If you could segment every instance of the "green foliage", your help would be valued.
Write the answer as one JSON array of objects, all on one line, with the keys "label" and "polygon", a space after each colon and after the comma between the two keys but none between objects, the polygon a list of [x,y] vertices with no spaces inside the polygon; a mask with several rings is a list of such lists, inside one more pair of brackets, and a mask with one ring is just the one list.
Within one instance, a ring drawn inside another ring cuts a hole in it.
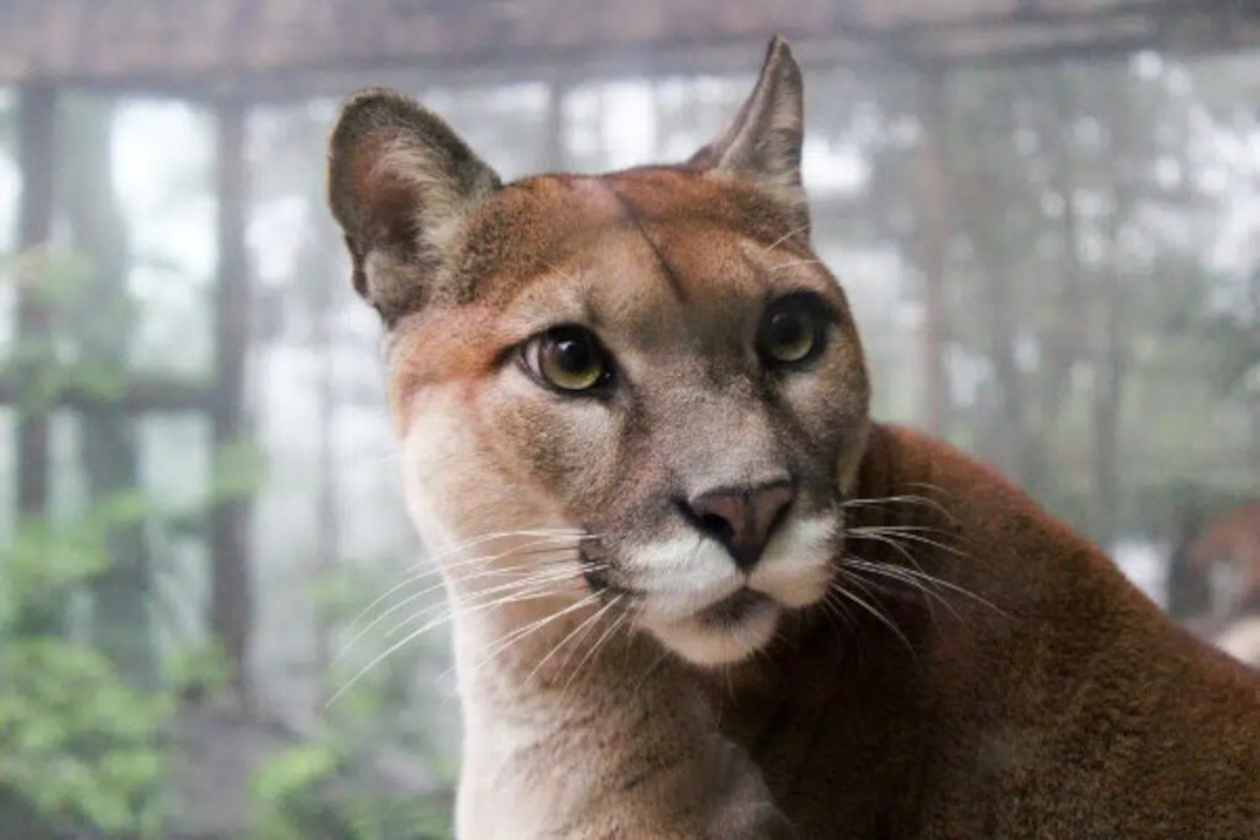
[{"label": "green foliage", "polygon": [[4,652],[0,698],[0,790],[26,804],[34,823],[53,835],[72,826],[92,826],[106,836],[158,837],[164,820],[165,758],[159,738],[161,726],[172,710],[165,698],[140,695],[125,686],[104,656],[56,639],[29,638],[8,644]]},{"label": "green foliage", "polygon": [[231,678],[231,667],[227,656],[219,644],[211,642],[201,645],[190,646],[166,658],[164,670],[167,684],[187,698],[219,695],[228,688]]},{"label": "green foliage", "polygon": [[205,501],[210,504],[248,497],[260,489],[266,477],[265,462],[257,448],[250,444],[243,442],[222,447],[216,454],[214,473],[214,482],[209,498]]},{"label": "green foliage", "polygon": [[443,802],[412,796],[387,797],[376,794],[355,779],[355,762],[335,738],[328,737],[316,743],[297,747],[272,759],[254,780],[254,794],[259,806],[260,818],[249,840],[445,840],[452,837],[449,807]]},{"label": "green foliage", "polygon": [[[443,712],[453,715],[453,708],[424,701],[424,666],[434,658],[430,644],[444,644],[445,640],[423,639],[398,650],[337,699],[325,712],[322,731],[316,739],[276,757],[256,777],[253,787],[259,816],[249,840],[442,840],[453,835],[450,797],[382,793],[381,756],[393,750],[418,759],[417,763],[425,769],[425,785],[434,784],[447,791],[453,789],[457,770],[451,744],[435,743],[435,731],[444,729]],[[329,573],[316,582],[311,595],[330,622],[346,626],[388,583],[364,568],[373,564],[355,563]],[[360,659],[346,657],[330,676],[329,696],[378,653],[368,633]],[[386,788],[406,788],[409,783],[395,780],[383,782]]]},{"label": "green foliage", "polygon": [[106,837],[159,837],[165,814],[166,764],[161,731],[173,710],[169,696],[140,693],[128,687],[105,656],[62,637],[65,605],[108,565],[106,538],[111,529],[144,517],[147,507],[136,493],[122,493],[106,500],[81,521],[57,525],[41,520],[21,523],[5,562],[0,580],[0,712],[0,829],[21,825],[23,838],[59,837],[90,826]]},{"label": "green foliage", "polygon": [[6,636],[43,632],[52,616],[63,612],[67,604],[90,580],[108,567],[107,537],[113,529],[140,521],[148,513],[148,506],[138,492],[124,491],[103,500],[94,510],[77,521],[58,523],[42,519],[30,519],[19,523],[8,556],[4,558],[4,574],[0,576],[0,633]]}]

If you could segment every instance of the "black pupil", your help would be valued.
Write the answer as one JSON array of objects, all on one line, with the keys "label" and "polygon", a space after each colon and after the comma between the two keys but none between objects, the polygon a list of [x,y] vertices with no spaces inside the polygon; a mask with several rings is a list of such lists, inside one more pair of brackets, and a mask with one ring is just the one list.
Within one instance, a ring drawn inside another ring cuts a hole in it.
[{"label": "black pupil", "polygon": [[805,326],[802,320],[797,314],[789,312],[778,312],[771,317],[768,327],[768,338],[771,347],[788,347],[799,343],[805,336]]},{"label": "black pupil", "polygon": [[591,369],[595,362],[594,352],[589,342],[579,337],[565,337],[557,339],[554,346],[555,360],[559,368],[568,373],[576,374],[585,372]]}]

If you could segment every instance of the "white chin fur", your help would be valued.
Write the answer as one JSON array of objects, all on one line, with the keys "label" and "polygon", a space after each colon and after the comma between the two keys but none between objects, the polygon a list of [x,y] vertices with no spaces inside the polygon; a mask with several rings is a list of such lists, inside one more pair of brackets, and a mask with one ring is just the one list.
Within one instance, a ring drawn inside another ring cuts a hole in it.
[{"label": "white chin fur", "polygon": [[741,620],[734,624],[715,625],[693,619],[671,622],[645,622],[644,626],[667,647],[685,659],[697,665],[709,667],[735,663],[745,659],[768,644],[773,638],[783,608],[769,601],[763,601]]},{"label": "white chin fur", "polygon": [[[796,609],[813,604],[825,596],[833,578],[832,560],[836,525],[829,516],[789,521],[772,539],[750,577],[739,574],[729,554],[712,540],[695,538],[661,541],[634,553],[631,567],[639,573],[638,587],[650,593],[639,622],[669,648],[693,663],[709,666],[741,661],[770,642],[784,608]],[[696,617],[704,610],[745,587],[768,597],[736,623],[709,622]]]}]

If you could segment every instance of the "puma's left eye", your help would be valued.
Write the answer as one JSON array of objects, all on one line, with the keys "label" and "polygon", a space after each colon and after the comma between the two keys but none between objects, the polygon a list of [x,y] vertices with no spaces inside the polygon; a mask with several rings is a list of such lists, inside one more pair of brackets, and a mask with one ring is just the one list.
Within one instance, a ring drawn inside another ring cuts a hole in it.
[{"label": "puma's left eye", "polygon": [[824,336],[824,326],[808,296],[793,296],[774,302],[766,311],[759,329],[758,350],[769,363],[780,365],[790,365],[800,363],[815,356],[821,349]]}]

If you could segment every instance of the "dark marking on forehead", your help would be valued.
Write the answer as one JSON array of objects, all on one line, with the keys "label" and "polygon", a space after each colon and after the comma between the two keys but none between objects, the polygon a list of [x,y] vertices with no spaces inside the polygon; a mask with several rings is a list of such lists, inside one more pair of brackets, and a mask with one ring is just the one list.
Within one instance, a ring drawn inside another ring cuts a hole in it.
[{"label": "dark marking on forehead", "polygon": [[478,300],[504,302],[596,240],[603,231],[618,225],[629,225],[612,193],[595,177],[565,175],[541,175],[514,182],[481,204],[468,221],[461,250],[453,268],[449,291],[458,306]]},{"label": "dark marking on forehead", "polygon": [[807,228],[800,227],[791,208],[745,184],[730,179],[712,178],[678,168],[648,167],[595,176],[561,174],[534,176],[511,183],[482,202],[466,221],[461,245],[431,303],[463,306],[482,301],[502,306],[538,278],[552,274],[557,266],[594,246],[605,231],[618,227],[636,230],[651,248],[658,265],[673,294],[682,302],[694,297],[694,287],[684,283],[686,272],[679,271],[666,242],[702,235],[705,228],[726,230],[802,258],[810,256]]},{"label": "dark marking on forehead", "polygon": [[642,221],[641,214],[634,202],[614,186],[609,186],[626,216],[633,224],[652,251],[661,272],[675,296],[681,302],[688,302],[687,290],[676,272],[666,259],[657,241],[646,229]]},{"label": "dark marking on forehead", "polygon": [[623,196],[632,201],[638,217],[646,227],[688,225],[707,225],[736,232],[766,246],[808,256],[809,225],[802,225],[793,207],[740,180],[698,174],[681,167],[640,167],[602,176]]}]

